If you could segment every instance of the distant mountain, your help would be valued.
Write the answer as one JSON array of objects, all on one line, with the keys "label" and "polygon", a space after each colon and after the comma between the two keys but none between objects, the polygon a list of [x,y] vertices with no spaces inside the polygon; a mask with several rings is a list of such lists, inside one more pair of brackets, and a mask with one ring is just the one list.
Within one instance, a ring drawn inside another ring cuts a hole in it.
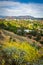
[{"label": "distant mountain", "polygon": [[30,16],[18,16],[14,18],[18,19],[34,19],[34,17]]},{"label": "distant mountain", "polygon": [[6,16],[0,16],[0,18],[4,18]]},{"label": "distant mountain", "polygon": [[14,19],[34,19],[34,17],[30,16],[0,16],[0,18],[6,18],[11,19],[9,18]]},{"label": "distant mountain", "polygon": [[36,18],[32,16],[0,16],[0,18],[2,18],[7,19],[5,18],[10,19],[27,19],[38,20],[43,20],[43,18]]},{"label": "distant mountain", "polygon": [[43,18],[34,18],[37,20],[43,20]]}]

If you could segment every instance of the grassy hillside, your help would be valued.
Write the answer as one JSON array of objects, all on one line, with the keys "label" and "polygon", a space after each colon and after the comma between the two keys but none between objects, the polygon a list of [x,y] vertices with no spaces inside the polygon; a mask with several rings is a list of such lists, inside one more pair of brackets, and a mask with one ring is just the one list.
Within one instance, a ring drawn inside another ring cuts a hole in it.
[{"label": "grassy hillside", "polygon": [[[40,42],[36,41],[35,40],[31,39],[30,38],[26,37],[24,35],[19,35],[16,32],[17,32],[17,30],[19,27],[21,27],[20,29],[23,27],[23,28],[26,28],[27,29],[27,25],[30,25],[30,28],[28,28],[28,29],[31,29],[31,25],[29,24],[30,22],[29,21],[26,22],[26,21],[22,21],[22,23],[21,23],[21,21],[12,21],[11,19],[10,21],[6,21],[6,20],[0,20],[0,65],[43,65],[43,44],[40,44]],[[43,27],[42,24],[39,25],[42,30]],[[34,30],[38,30],[35,27]],[[24,22],[28,24],[24,24]],[[20,24],[18,22],[20,22]],[[34,24],[34,21],[33,24]],[[18,23],[18,24],[17,24]],[[22,24],[23,24],[23,25]],[[33,28],[32,29],[33,29]],[[22,32],[23,32],[23,31]],[[15,34],[16,33],[16,34]]]}]

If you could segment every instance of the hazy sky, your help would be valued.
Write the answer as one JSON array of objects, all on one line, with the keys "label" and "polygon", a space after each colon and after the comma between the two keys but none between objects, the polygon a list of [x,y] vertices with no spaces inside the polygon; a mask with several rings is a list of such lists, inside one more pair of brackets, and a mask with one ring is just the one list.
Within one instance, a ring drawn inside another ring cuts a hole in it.
[{"label": "hazy sky", "polygon": [[28,15],[36,17],[43,17],[43,0],[0,0],[0,16],[23,16]]}]

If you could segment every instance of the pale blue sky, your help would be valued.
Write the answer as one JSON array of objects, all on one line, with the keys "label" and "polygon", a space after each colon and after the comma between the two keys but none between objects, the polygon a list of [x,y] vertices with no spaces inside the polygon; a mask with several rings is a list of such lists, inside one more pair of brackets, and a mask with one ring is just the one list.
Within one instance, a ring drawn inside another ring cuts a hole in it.
[{"label": "pale blue sky", "polygon": [[23,16],[28,15],[36,17],[43,17],[43,0],[0,0],[0,16]]}]

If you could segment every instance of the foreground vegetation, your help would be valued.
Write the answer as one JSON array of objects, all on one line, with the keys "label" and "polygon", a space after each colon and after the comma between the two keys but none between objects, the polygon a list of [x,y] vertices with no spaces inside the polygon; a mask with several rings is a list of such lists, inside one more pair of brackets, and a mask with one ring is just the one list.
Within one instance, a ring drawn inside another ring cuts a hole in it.
[{"label": "foreground vegetation", "polygon": [[[43,56],[38,53],[38,50],[33,47],[30,45],[28,43],[24,42],[23,43],[13,42],[11,43],[11,42],[10,43],[6,43],[5,45],[2,46],[0,46],[1,48],[0,49],[2,50],[0,51],[1,53],[0,53],[0,63],[1,65],[38,65],[39,64],[39,65],[42,65],[43,62],[42,61],[40,62],[40,60],[42,60],[42,58],[41,57]],[[41,64],[40,64],[41,63]]]},{"label": "foreground vegetation", "polygon": [[[20,20],[19,22],[18,20],[5,20],[5,19],[4,20],[1,19],[0,21],[0,65],[43,65],[43,43],[41,44],[42,46],[39,46],[40,45],[40,42],[36,42],[35,40],[33,43],[31,39],[25,37],[22,37],[22,36],[25,36],[25,32],[24,31],[25,29],[37,31],[36,32],[30,32],[28,34],[31,33],[33,35],[33,33],[36,35],[35,33],[37,32],[37,33],[43,37],[43,30],[42,29],[43,29],[43,25],[42,22],[37,22],[37,21],[34,22],[34,21],[32,22],[28,20],[27,22],[26,20]],[[18,31],[17,31],[18,29],[22,30],[18,33]],[[11,31],[11,32],[8,32],[8,31]],[[17,35],[14,34],[16,33]],[[39,39],[38,37],[37,39]],[[31,40],[30,42],[29,40]],[[6,30],[8,30],[6,31]],[[12,32],[14,32],[12,33]],[[20,35],[20,37],[19,36]],[[23,35],[21,36],[21,35]],[[27,40],[28,39],[28,41]],[[40,29],[40,30],[39,30]],[[32,42],[32,43],[31,42]],[[38,45],[39,44],[39,45]]]}]

